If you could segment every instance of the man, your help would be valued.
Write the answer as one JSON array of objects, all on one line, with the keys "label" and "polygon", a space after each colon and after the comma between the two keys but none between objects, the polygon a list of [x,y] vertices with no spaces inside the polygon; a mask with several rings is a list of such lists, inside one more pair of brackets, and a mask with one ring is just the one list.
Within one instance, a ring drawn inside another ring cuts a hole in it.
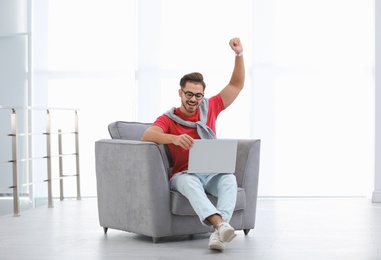
[{"label": "man", "polygon": [[[180,81],[179,97],[181,98],[181,106],[170,110],[156,120],[151,127],[147,129],[142,137],[142,141],[149,141],[168,145],[173,161],[173,170],[170,176],[170,185],[171,189],[178,191],[186,197],[204,225],[213,225],[215,230],[210,237],[208,246],[212,249],[223,251],[225,247],[224,242],[230,242],[236,235],[234,229],[228,224],[233,213],[236,201],[237,189],[236,177],[232,174],[193,174],[187,172],[189,150],[193,143],[193,139],[208,138],[215,138],[216,128],[216,119],[220,112],[232,104],[244,86],[245,72],[243,56],[243,48],[239,38],[234,38],[228,43],[236,55],[234,69],[229,83],[220,93],[208,99],[204,97],[205,85],[202,74],[196,72],[185,75]],[[208,199],[206,193],[219,197],[216,207]]]}]

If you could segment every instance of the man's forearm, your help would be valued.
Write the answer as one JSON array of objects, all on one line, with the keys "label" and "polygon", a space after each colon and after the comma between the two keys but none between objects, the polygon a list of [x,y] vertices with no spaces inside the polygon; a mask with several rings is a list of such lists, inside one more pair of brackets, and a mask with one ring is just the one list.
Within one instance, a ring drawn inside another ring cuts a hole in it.
[{"label": "man's forearm", "polygon": [[153,142],[157,143],[158,144],[168,144],[174,142],[172,141],[173,135],[169,134],[167,134],[152,130],[148,130],[143,134],[142,139],[142,141]]},{"label": "man's forearm", "polygon": [[146,130],[143,135],[141,140],[143,141],[154,142],[158,144],[172,144],[180,146],[185,149],[190,149],[193,143],[193,138],[187,134],[176,135],[163,133],[160,127],[153,126],[152,127]]},{"label": "man's forearm", "polygon": [[243,56],[236,56],[235,61],[235,63],[233,71],[229,84],[241,89],[244,87],[245,75],[245,71],[244,60]]}]

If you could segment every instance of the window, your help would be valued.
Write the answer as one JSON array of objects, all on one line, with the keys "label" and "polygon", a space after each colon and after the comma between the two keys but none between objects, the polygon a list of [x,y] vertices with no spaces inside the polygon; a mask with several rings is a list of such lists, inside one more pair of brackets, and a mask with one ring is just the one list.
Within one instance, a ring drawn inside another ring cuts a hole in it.
[{"label": "window", "polygon": [[[242,93],[229,109],[221,114],[217,127],[219,138],[257,138],[262,140],[259,195],[264,196],[366,196],[371,190],[373,168],[374,116],[373,93],[374,27],[374,1],[343,0],[305,1],[299,0],[275,1],[255,0],[204,1],[150,0],[131,1],[117,0],[74,0],[66,1],[50,0],[47,9],[40,1],[35,1],[34,60],[34,105],[80,107],[81,162],[83,178],[89,178],[88,187],[84,187],[84,194],[95,195],[93,144],[95,140],[108,137],[106,126],[114,120],[134,120],[150,122],[171,107],[180,105],[177,91],[180,79],[184,74],[195,71],[203,73],[207,86],[206,97],[217,94],[229,81],[233,67],[234,55],[227,44],[230,38],[239,37],[243,40],[246,71],[246,84]],[[49,93],[46,97],[40,93]]]},{"label": "window", "polygon": [[[94,141],[104,138],[109,138],[107,127],[109,123],[118,120],[136,120],[136,90],[135,75],[136,53],[136,4],[134,0],[64,0],[51,0],[49,1],[34,1],[33,15],[34,55],[34,89],[33,102],[34,106],[46,106],[58,108],[79,108],[79,126],[80,148],[82,196],[92,196],[96,195],[94,151]],[[67,126],[72,126],[72,118],[68,118]],[[73,190],[65,196],[76,193],[74,184]]]}]

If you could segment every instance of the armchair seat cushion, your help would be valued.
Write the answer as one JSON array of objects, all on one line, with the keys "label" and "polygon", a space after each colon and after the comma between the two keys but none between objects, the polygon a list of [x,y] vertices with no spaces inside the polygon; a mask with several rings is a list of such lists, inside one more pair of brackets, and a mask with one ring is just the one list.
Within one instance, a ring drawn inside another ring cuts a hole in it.
[{"label": "armchair seat cushion", "polygon": [[[171,193],[171,210],[172,214],[176,215],[191,216],[196,216],[196,214],[192,207],[187,198],[182,195],[181,193],[172,190]],[[242,188],[238,187],[237,196],[237,200],[235,208],[235,211],[240,210],[242,210],[246,208],[246,197],[245,190]],[[207,195],[211,202],[216,206],[217,202],[217,197],[211,195]]]}]

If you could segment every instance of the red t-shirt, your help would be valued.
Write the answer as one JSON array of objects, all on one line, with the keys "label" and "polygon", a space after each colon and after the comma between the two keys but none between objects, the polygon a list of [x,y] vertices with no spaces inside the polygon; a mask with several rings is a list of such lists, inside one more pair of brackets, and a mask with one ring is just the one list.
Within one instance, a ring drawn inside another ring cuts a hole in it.
[{"label": "red t-shirt", "polygon": [[[159,127],[166,133],[176,135],[187,134],[195,139],[200,139],[196,128],[187,127],[179,124],[175,122],[164,114],[156,119],[156,121],[152,124]],[[183,148],[179,146],[172,144],[168,144],[169,149],[172,157],[173,164],[173,168],[172,172],[169,177],[171,178],[175,173],[185,171],[188,169],[189,150]],[[219,94],[208,99],[208,107],[207,126],[211,128],[215,134],[216,132],[216,121],[217,117],[221,111],[225,109],[223,103],[221,96]],[[179,107],[175,109],[175,114],[181,118],[187,121],[196,122],[200,120],[200,111],[198,108],[194,115],[188,116],[184,115],[181,111]]]}]

